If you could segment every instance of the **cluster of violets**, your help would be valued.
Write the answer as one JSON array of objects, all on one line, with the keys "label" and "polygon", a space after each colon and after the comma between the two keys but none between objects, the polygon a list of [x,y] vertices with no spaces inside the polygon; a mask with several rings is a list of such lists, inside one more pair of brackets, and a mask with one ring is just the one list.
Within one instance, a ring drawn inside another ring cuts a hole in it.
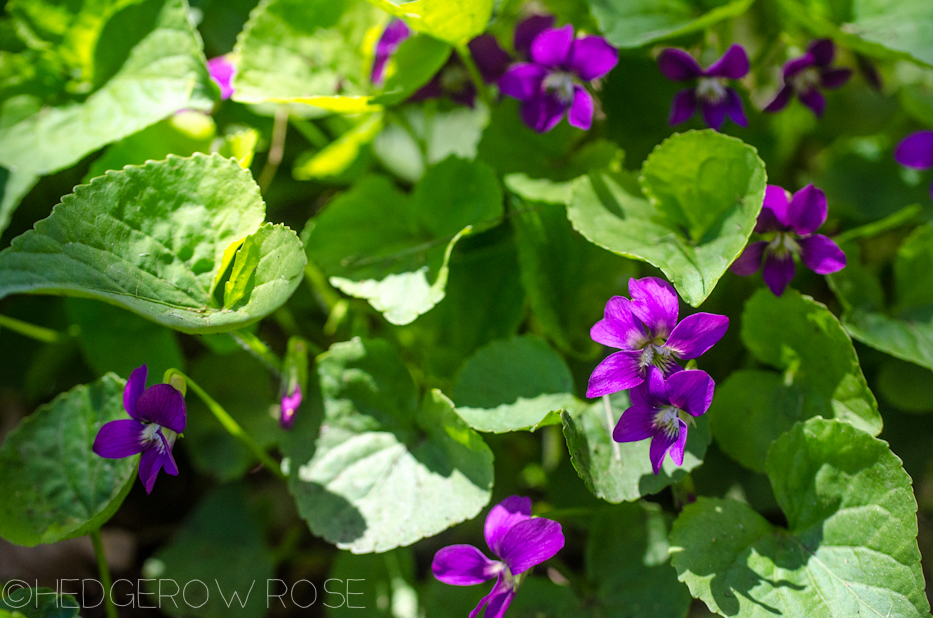
[{"label": "cluster of violets", "polygon": [[649,456],[654,473],[658,474],[668,453],[679,467],[683,462],[689,423],[706,412],[711,405],[715,383],[705,371],[694,369],[683,370],[677,361],[697,359],[722,338],[729,326],[729,319],[725,316],[703,312],[690,315],[679,321],[679,299],[671,285],[658,277],[629,280],[630,299],[615,295],[607,302],[603,318],[591,328],[591,338],[598,343],[618,350],[607,357],[598,365],[589,378],[587,397],[593,398],[628,390],[631,405],[622,415],[613,432],[613,439],[618,442],[633,442],[651,438]]}]

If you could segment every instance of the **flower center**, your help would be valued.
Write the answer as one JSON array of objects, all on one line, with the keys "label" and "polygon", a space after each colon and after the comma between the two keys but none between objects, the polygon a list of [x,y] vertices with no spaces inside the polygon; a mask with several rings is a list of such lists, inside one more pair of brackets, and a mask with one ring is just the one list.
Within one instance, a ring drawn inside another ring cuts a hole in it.
[{"label": "flower center", "polygon": [[671,350],[664,346],[659,337],[655,339],[645,345],[642,349],[641,359],[640,363],[642,367],[647,367],[653,365],[657,367],[667,374],[669,369],[676,364],[672,356]]},{"label": "flower center", "polygon": [[804,92],[812,89],[820,85],[821,81],[820,73],[816,67],[808,67],[791,77],[789,80],[794,89],[799,92]]},{"label": "flower center", "polygon": [[654,423],[655,427],[663,431],[672,437],[678,436],[680,431],[680,426],[678,421],[682,419],[690,425],[695,425],[695,421],[693,417],[672,405],[670,405],[658,410],[656,414]]},{"label": "flower center", "polygon": [[794,237],[794,233],[787,231],[783,231],[777,233],[774,239],[768,244],[768,250],[777,257],[785,257],[790,254],[794,254],[799,252],[799,245]]},{"label": "flower center", "polygon": [[700,99],[713,103],[717,103],[721,101],[726,97],[727,89],[723,80],[713,77],[701,77],[698,81],[696,89],[696,96]]},{"label": "flower center", "polygon": [[555,71],[548,74],[543,81],[543,86],[548,92],[553,92],[562,103],[570,105],[574,98],[574,86],[573,75],[569,72]]},{"label": "flower center", "polygon": [[441,78],[441,84],[443,89],[448,92],[456,93],[460,93],[464,91],[470,81],[470,76],[465,68],[457,64],[451,64],[442,71]]}]

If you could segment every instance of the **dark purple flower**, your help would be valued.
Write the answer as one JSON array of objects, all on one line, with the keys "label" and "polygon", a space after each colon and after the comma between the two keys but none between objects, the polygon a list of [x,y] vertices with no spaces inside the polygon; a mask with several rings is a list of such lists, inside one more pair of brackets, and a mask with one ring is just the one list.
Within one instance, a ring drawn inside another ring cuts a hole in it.
[{"label": "dark purple flower", "polygon": [[525,18],[516,25],[513,40],[514,49],[523,59],[531,61],[531,47],[534,40],[537,36],[546,30],[553,28],[555,19],[552,15],[542,14],[534,14]]},{"label": "dark purple flower", "polygon": [[768,235],[768,239],[748,244],[743,252],[729,268],[741,277],[751,275],[763,267],[763,277],[770,290],[780,297],[795,274],[794,255],[799,255],[804,265],[818,274],[824,275],[839,271],[846,266],[846,256],[834,241],[823,235],[814,233],[825,221],[829,212],[824,192],[810,184],[793,195],[776,185],[767,185],[763,207],[757,221],[755,232]]},{"label": "dark purple flower", "polygon": [[221,91],[221,99],[226,100],[230,98],[234,92],[232,84],[232,80],[236,72],[236,66],[225,56],[218,56],[208,61],[207,66],[208,66],[210,78],[218,85]]},{"label": "dark purple flower", "polygon": [[[900,142],[895,151],[894,156],[897,162],[905,166],[921,170],[926,169],[933,168],[933,131],[920,131],[910,135]],[[931,185],[931,198],[933,198],[933,185]]]},{"label": "dark purple flower", "polygon": [[510,67],[499,81],[500,90],[506,95],[522,101],[521,116],[526,125],[540,133],[549,131],[567,114],[570,125],[586,130],[590,128],[594,111],[594,104],[591,94],[577,81],[588,82],[606,75],[618,63],[618,51],[600,36],[585,36],[574,40],[574,27],[569,24],[563,27],[545,29],[533,39],[530,49],[531,62],[518,63]]},{"label": "dark purple flower", "polygon": [[441,582],[453,585],[464,586],[480,584],[496,576],[496,582],[490,593],[483,598],[469,616],[476,618],[486,605],[485,618],[501,618],[514,597],[521,582],[523,573],[554,556],[564,545],[565,541],[560,524],[546,518],[531,518],[531,500],[525,497],[511,496],[492,508],[486,518],[484,530],[487,546],[501,561],[490,560],[476,547],[469,545],[456,545],[445,547],[437,552],[432,563],[433,574]]},{"label": "dark purple flower", "polygon": [[376,44],[370,78],[373,83],[377,85],[384,84],[387,62],[405,40],[411,36],[411,30],[403,20],[393,18],[386,27]]},{"label": "dark purple flower", "polygon": [[678,323],[679,304],[677,294],[668,282],[658,278],[629,279],[630,300],[616,295],[607,302],[603,318],[592,327],[590,334],[593,341],[621,350],[608,356],[594,370],[589,379],[587,397],[593,398],[635,387],[645,381],[648,367],[658,367],[666,377],[680,371],[677,359],[695,359],[707,351],[723,337],[730,322],[726,316],[707,313],[697,313],[688,316]]},{"label": "dark purple flower", "polygon": [[715,385],[712,379],[706,372],[699,370],[683,370],[665,379],[659,368],[652,367],[645,382],[633,388],[629,393],[631,406],[624,412],[613,431],[613,439],[617,442],[633,442],[652,438],[649,455],[654,473],[658,474],[668,452],[676,465],[682,465],[689,423],[693,424],[693,418],[703,415],[711,405]]},{"label": "dark purple flower", "polygon": [[803,104],[809,107],[818,117],[822,116],[826,102],[820,88],[833,89],[838,88],[845,84],[852,75],[851,69],[831,67],[835,52],[834,43],[829,39],[819,39],[811,42],[806,53],[799,57],[788,61],[783,68],[783,86],[774,99],[763,111],[776,112],[784,108],[795,93]]},{"label": "dark purple flower", "polygon": [[93,451],[101,457],[119,459],[142,453],[137,474],[150,494],[160,470],[164,468],[167,474],[178,475],[178,469],[172,454],[172,448],[177,437],[186,427],[186,408],[183,396],[176,388],[168,384],[157,384],[145,389],[147,374],[147,366],[143,365],[132,372],[125,386],[123,400],[124,407],[131,419],[110,421],[102,426],[94,440]]},{"label": "dark purple flower", "polygon": [[680,124],[693,116],[699,104],[704,120],[708,126],[718,131],[727,117],[740,126],[747,127],[747,121],[740,96],[737,91],[726,85],[728,79],[740,79],[749,72],[749,61],[743,46],[733,44],[717,61],[704,70],[692,56],[683,50],[672,48],[664,49],[658,57],[659,68],[663,75],[673,81],[697,80],[696,86],[682,90],[673,99],[669,120],[670,125]]},{"label": "dark purple flower", "polygon": [[[476,87],[466,67],[458,55],[451,55],[448,61],[432,79],[411,96],[409,100],[416,101],[438,98],[446,96],[455,102],[470,107],[475,105]],[[502,75],[508,66],[510,59],[507,53],[499,45],[495,37],[489,34],[483,34],[470,41],[467,46],[481,76],[485,83],[495,83]]]},{"label": "dark purple flower", "polygon": [[295,414],[302,401],[302,390],[296,383],[295,387],[281,396],[280,403],[280,415],[279,419],[280,425],[283,429],[290,430],[294,424]]}]

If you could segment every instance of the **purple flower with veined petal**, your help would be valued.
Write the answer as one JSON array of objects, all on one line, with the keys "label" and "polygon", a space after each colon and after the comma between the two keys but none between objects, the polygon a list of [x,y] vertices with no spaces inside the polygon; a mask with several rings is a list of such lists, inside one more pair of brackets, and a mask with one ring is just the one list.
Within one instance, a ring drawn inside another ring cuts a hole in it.
[{"label": "purple flower with veined petal", "polygon": [[389,59],[394,54],[404,41],[408,39],[412,33],[410,29],[404,21],[400,19],[393,18],[388,24],[376,44],[370,78],[375,85],[380,85],[384,82],[386,67]]},{"label": "purple flower with veined petal", "polygon": [[683,50],[672,48],[664,49],[658,57],[659,68],[663,75],[673,81],[698,80],[695,87],[682,90],[673,98],[669,121],[672,126],[684,122],[693,116],[699,104],[704,120],[708,126],[718,131],[728,116],[735,123],[743,127],[747,127],[747,119],[744,112],[742,101],[737,91],[725,84],[727,79],[740,79],[749,72],[749,61],[743,46],[733,44],[718,60],[704,70],[692,56]]},{"label": "purple flower with veined petal", "polygon": [[621,350],[606,357],[590,375],[586,397],[593,398],[632,388],[645,382],[648,367],[658,367],[666,377],[682,370],[676,360],[698,358],[720,340],[728,328],[729,320],[726,316],[707,313],[697,313],[688,316],[678,323],[679,301],[676,293],[668,282],[654,277],[628,280],[631,300],[616,295],[607,302],[603,318],[592,327],[590,334],[593,341]]},{"label": "purple flower with veined petal", "polygon": [[147,366],[143,365],[132,372],[125,386],[123,398],[124,407],[131,419],[110,421],[102,426],[94,440],[93,451],[101,457],[119,459],[141,453],[138,473],[147,493],[151,492],[158,474],[164,468],[169,475],[178,475],[178,469],[172,454],[172,448],[177,437],[186,427],[186,408],[183,396],[176,388],[168,384],[157,384],[145,389],[147,374]]},{"label": "purple flower with veined petal", "polygon": [[518,63],[510,67],[498,82],[502,93],[522,101],[521,116],[526,125],[540,133],[549,132],[568,113],[568,124],[586,130],[590,128],[594,111],[594,102],[588,91],[577,81],[588,82],[606,75],[618,63],[618,51],[602,37],[586,36],[575,39],[573,26],[569,24],[560,28],[548,28],[533,38],[530,48],[531,62]]},{"label": "purple flower with veined petal", "polygon": [[565,541],[560,524],[552,520],[531,517],[531,499],[525,497],[511,496],[492,508],[486,518],[484,532],[487,545],[500,561],[490,560],[478,549],[471,545],[456,545],[445,547],[437,552],[432,563],[433,574],[441,582],[453,585],[464,586],[481,584],[496,576],[496,582],[490,593],[483,598],[468,617],[476,618],[486,605],[485,618],[501,618],[504,614],[515,595],[525,572],[551,558],[564,546]]},{"label": "purple flower with veined petal", "polygon": [[780,297],[795,274],[794,255],[799,255],[804,265],[818,274],[823,275],[839,271],[846,266],[846,256],[836,243],[829,238],[815,232],[825,222],[828,212],[826,197],[822,190],[809,184],[793,195],[777,185],[767,185],[763,207],[758,217],[755,232],[768,235],[770,239],[749,243],[729,269],[741,276],[751,275],[763,267],[763,277],[770,290]]},{"label": "purple flower with veined petal", "polygon": [[652,367],[645,382],[629,391],[631,406],[622,415],[613,432],[613,440],[617,442],[633,442],[652,438],[649,455],[654,473],[658,474],[668,452],[676,465],[682,466],[689,423],[693,424],[693,418],[703,415],[710,407],[714,392],[715,383],[706,372],[699,370],[683,370],[665,379],[659,368]]},{"label": "purple flower with veined petal", "polygon": [[[894,156],[897,162],[905,166],[921,170],[933,168],[933,131],[920,131],[910,135],[900,142],[895,151]],[[931,184],[931,198],[933,198],[933,184]]]},{"label": "purple flower with veined petal", "polygon": [[280,400],[280,414],[279,421],[282,428],[286,430],[290,430],[294,423],[296,412],[302,401],[302,392],[301,387],[296,384],[293,390],[289,393],[283,394]]},{"label": "purple flower with veined petal", "polygon": [[221,91],[221,100],[226,100],[230,98],[234,92],[232,84],[232,80],[236,72],[236,68],[226,55],[215,57],[207,62],[210,77],[219,87]]},{"label": "purple flower with veined petal", "polygon": [[805,54],[786,63],[783,68],[783,77],[784,85],[770,104],[764,108],[764,112],[777,112],[784,108],[795,93],[803,104],[810,108],[818,117],[822,117],[826,101],[819,88],[834,89],[843,86],[852,75],[851,68],[835,68],[831,66],[835,53],[835,48],[831,39],[819,39],[811,42]]}]

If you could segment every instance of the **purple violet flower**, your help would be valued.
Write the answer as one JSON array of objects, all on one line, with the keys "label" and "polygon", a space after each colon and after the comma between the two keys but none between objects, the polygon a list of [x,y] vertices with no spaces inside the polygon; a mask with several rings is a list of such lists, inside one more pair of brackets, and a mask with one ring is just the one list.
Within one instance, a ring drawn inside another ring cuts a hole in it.
[{"label": "purple violet flower", "polygon": [[682,370],[676,360],[698,358],[719,341],[728,329],[729,319],[725,316],[707,313],[697,313],[688,316],[678,323],[679,304],[677,294],[668,282],[658,278],[629,279],[630,300],[616,295],[607,302],[603,318],[592,327],[590,334],[595,342],[621,350],[608,355],[590,375],[586,397],[593,398],[633,388],[645,382],[648,367],[658,367],[666,377]]},{"label": "purple violet flower", "polygon": [[207,65],[210,77],[219,87],[221,91],[221,100],[226,100],[230,98],[235,90],[232,85],[232,80],[236,72],[236,66],[225,56],[218,56],[208,61]]},{"label": "purple violet flower", "polygon": [[617,442],[633,442],[652,438],[649,454],[655,476],[659,473],[665,457],[669,452],[675,465],[682,466],[689,423],[693,424],[693,418],[703,415],[710,407],[714,392],[715,383],[706,372],[699,370],[686,370],[673,374],[665,380],[662,372],[656,367],[651,367],[646,381],[632,389],[629,394],[631,405],[622,415],[613,432],[613,440]]},{"label": "purple violet flower", "polygon": [[742,101],[737,91],[726,85],[728,79],[740,79],[749,72],[749,62],[745,49],[739,45],[732,45],[718,60],[704,70],[692,56],[683,50],[672,48],[664,49],[658,57],[659,69],[664,76],[673,81],[697,80],[696,86],[679,91],[673,99],[668,123],[673,126],[684,122],[693,116],[699,104],[704,120],[708,127],[719,131],[727,116],[740,126],[747,127],[747,119],[744,112]]},{"label": "purple violet flower", "polygon": [[588,82],[606,75],[618,63],[618,51],[600,36],[585,36],[574,40],[574,27],[569,24],[560,28],[548,28],[533,38],[530,48],[531,61],[513,64],[499,80],[501,93],[522,101],[521,116],[525,124],[539,133],[549,132],[567,113],[569,125],[586,130],[590,128],[594,112],[594,102],[588,91],[576,81]]},{"label": "purple violet flower", "polygon": [[481,584],[496,576],[496,582],[490,593],[484,597],[470,614],[470,618],[476,618],[486,605],[485,618],[502,618],[514,597],[525,572],[551,558],[563,548],[565,541],[560,524],[552,520],[531,517],[531,499],[526,497],[511,496],[492,508],[486,518],[484,532],[488,547],[501,561],[490,560],[478,549],[471,545],[456,545],[445,547],[437,552],[432,563],[433,574],[441,582],[453,585],[464,586]]},{"label": "purple violet flower", "polygon": [[286,430],[290,430],[294,424],[295,416],[296,412],[302,401],[302,391],[300,386],[296,384],[291,392],[283,394],[280,401],[280,408],[281,408],[279,420],[281,428]]},{"label": "purple violet flower", "polygon": [[835,50],[833,42],[829,39],[819,39],[811,42],[805,54],[784,64],[783,71],[783,86],[770,104],[764,108],[764,112],[776,112],[782,110],[789,103],[792,96],[796,93],[801,102],[812,110],[820,118],[825,108],[826,100],[819,88],[835,89],[844,85],[852,75],[851,68],[834,68],[830,66],[834,58]]},{"label": "purple violet flower", "polygon": [[823,191],[810,184],[792,195],[777,185],[767,185],[763,207],[758,217],[754,232],[773,235],[770,239],[749,243],[730,268],[736,275],[745,276],[753,274],[763,267],[763,277],[770,290],[780,297],[795,274],[794,255],[798,254],[804,265],[818,274],[823,275],[839,271],[846,266],[846,256],[836,243],[826,236],[814,233],[825,222],[828,212],[826,197]]},{"label": "purple violet flower", "polygon": [[[431,80],[412,95],[409,100],[416,101],[439,98],[446,96],[455,102],[473,108],[477,94],[476,87],[468,71],[459,56],[453,54],[442,68],[433,76]],[[489,34],[483,34],[471,40],[467,45],[483,81],[489,84],[494,83],[503,75],[510,61],[508,53],[503,50],[494,36]]]},{"label": "purple violet flower", "polygon": [[546,14],[532,14],[519,22],[516,26],[513,38],[513,45],[516,52],[523,58],[529,61],[532,59],[531,52],[531,47],[534,40],[537,36],[546,30],[553,28],[555,20],[554,16]]},{"label": "purple violet flower", "polygon": [[406,40],[411,36],[412,32],[405,22],[400,19],[393,18],[386,27],[376,44],[370,78],[374,85],[382,85],[385,79],[385,72],[388,61],[401,45]]},{"label": "purple violet flower", "polygon": [[[895,151],[894,156],[896,161],[902,165],[921,170],[933,168],[933,131],[920,131],[910,135],[900,142]],[[931,184],[931,198],[933,198],[933,184]]]},{"label": "purple violet flower", "polygon": [[186,426],[186,406],[182,394],[174,387],[168,384],[156,384],[146,389],[147,366],[143,365],[132,372],[125,386],[123,400],[124,407],[131,419],[110,421],[102,426],[94,440],[93,451],[101,457],[119,459],[142,453],[139,463],[138,473],[147,493],[151,492],[159,472],[164,468],[169,475],[178,475],[178,469],[172,454],[172,449],[176,439]]}]

